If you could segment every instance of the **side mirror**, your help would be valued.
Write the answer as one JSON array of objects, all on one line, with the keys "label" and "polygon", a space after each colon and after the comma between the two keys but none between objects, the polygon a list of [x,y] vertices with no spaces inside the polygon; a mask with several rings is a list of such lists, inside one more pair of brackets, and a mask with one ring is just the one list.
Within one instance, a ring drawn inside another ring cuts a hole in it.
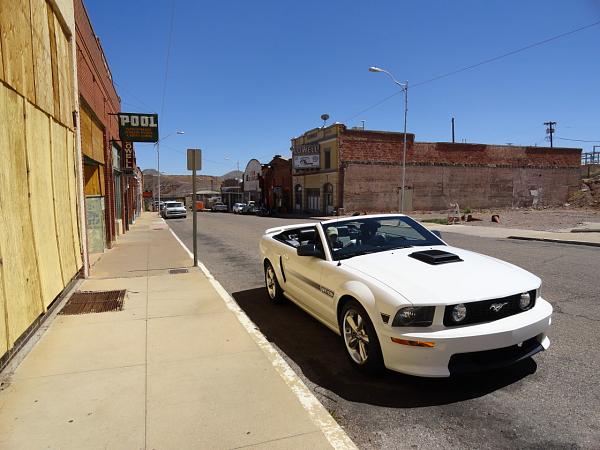
[{"label": "side mirror", "polygon": [[430,230],[431,232],[432,233],[439,238],[442,239],[442,236],[440,231],[438,230]]},{"label": "side mirror", "polygon": [[317,248],[315,244],[305,244],[298,247],[297,248],[297,255],[300,256],[310,256],[320,258],[324,257],[322,251]]}]

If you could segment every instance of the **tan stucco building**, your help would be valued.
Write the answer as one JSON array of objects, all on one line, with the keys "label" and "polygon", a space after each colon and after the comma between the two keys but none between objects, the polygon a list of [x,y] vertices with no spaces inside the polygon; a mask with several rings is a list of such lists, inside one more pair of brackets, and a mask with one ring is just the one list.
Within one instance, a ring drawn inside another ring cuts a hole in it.
[{"label": "tan stucco building", "polygon": [[334,124],[325,128],[317,128],[309,131],[291,141],[293,186],[293,209],[298,212],[303,211],[314,213],[333,214],[340,204],[339,175],[339,137],[345,127],[341,124]]}]

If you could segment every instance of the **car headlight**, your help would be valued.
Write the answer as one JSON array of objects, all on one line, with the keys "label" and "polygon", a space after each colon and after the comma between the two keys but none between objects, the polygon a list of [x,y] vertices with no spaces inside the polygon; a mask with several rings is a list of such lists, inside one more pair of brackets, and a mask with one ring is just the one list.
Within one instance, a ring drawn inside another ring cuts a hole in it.
[{"label": "car headlight", "polygon": [[530,308],[532,304],[532,300],[531,295],[529,292],[525,292],[520,295],[519,302],[519,308],[524,311]]},{"label": "car headlight", "polygon": [[461,322],[466,318],[467,314],[467,307],[463,304],[462,303],[454,306],[452,310],[451,316],[452,320],[456,323],[460,323]]},{"label": "car headlight", "polygon": [[435,306],[411,307],[404,307],[398,310],[391,325],[394,326],[408,326],[423,327],[430,326],[432,323],[435,310]]}]

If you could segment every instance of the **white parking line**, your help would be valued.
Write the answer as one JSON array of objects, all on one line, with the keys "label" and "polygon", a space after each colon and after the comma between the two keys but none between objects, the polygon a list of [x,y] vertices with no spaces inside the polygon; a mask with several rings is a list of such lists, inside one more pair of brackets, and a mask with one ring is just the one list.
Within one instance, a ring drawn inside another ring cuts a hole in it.
[{"label": "white parking line", "polygon": [[[207,269],[205,265],[199,262],[198,266],[221,297],[229,309],[234,313],[238,320],[262,350],[285,382],[296,396],[313,421],[320,429],[334,448],[339,449],[358,449],[343,429],[333,418],[330,414],[265,337],[237,303]],[[193,260],[193,254],[169,227],[171,233]]]}]

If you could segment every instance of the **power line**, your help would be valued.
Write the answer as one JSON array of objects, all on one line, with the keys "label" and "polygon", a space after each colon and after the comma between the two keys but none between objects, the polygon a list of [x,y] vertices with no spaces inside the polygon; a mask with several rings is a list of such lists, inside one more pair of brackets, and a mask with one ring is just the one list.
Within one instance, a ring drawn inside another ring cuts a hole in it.
[{"label": "power line", "polygon": [[557,139],[569,141],[581,142],[588,143],[600,143],[600,140],[588,140],[574,139],[557,137]]},{"label": "power line", "polygon": [[164,106],[166,94],[166,89],[168,77],[169,66],[171,49],[173,29],[174,18],[175,8],[175,0],[171,2],[172,7],[171,10],[170,26],[169,31],[167,50],[167,55],[165,67],[165,72],[164,77],[162,94],[161,107],[160,114],[163,115],[164,110]]},{"label": "power line", "polygon": [[[128,89],[118,83],[113,79],[113,82],[119,91],[123,91],[129,96],[133,98],[138,104],[138,106],[143,106],[144,108],[148,108],[149,111],[155,112],[154,108],[149,105],[142,100],[142,99],[138,97],[134,94]],[[130,100],[129,104],[134,105],[132,106],[136,106]]]},{"label": "power line", "polygon": [[[429,83],[469,70],[485,65],[530,49],[587,29],[600,25],[600,20],[595,22],[570,31],[555,35],[551,37],[528,45],[512,51],[502,54],[456,70],[451,71],[417,83],[411,85],[411,89]],[[366,108],[349,118],[342,122],[348,122],[362,114],[376,107],[404,91],[400,90],[382,99],[370,106]]]},{"label": "power line", "polygon": [[567,32],[562,33],[515,50],[503,54],[495,57],[484,60],[478,63],[455,70],[435,77],[412,85],[411,88],[431,82],[468,70],[484,65],[527,50],[570,35],[595,26],[600,25],[600,20],[598,21]]}]

